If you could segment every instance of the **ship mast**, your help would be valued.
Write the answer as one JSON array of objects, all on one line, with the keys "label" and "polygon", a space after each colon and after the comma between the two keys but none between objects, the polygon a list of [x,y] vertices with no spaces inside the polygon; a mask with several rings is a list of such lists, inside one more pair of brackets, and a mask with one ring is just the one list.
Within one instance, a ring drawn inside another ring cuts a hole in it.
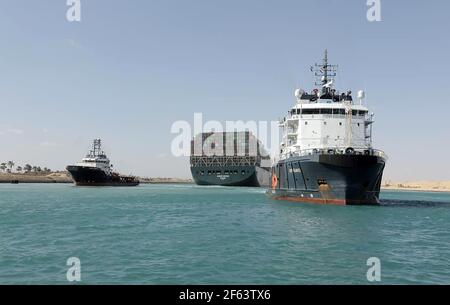
[{"label": "ship mast", "polygon": [[323,65],[324,74],[322,84],[324,85],[328,83],[328,52],[326,48],[325,51]]},{"label": "ship mast", "polygon": [[92,157],[94,158],[100,155],[104,154],[101,150],[101,139],[94,139],[93,144],[92,150],[90,150],[88,157]]},{"label": "ship mast", "polygon": [[93,147],[94,151],[94,155],[96,155],[100,154],[101,150],[101,140],[99,139],[95,139],[94,141],[94,145]]},{"label": "ship mast", "polygon": [[338,67],[337,65],[332,65],[328,63],[328,51],[329,50],[325,49],[323,63],[321,64],[316,63],[314,67],[310,67],[314,74],[316,78],[315,86],[322,86],[321,94],[323,95],[329,93],[332,85],[336,76],[336,71]]}]

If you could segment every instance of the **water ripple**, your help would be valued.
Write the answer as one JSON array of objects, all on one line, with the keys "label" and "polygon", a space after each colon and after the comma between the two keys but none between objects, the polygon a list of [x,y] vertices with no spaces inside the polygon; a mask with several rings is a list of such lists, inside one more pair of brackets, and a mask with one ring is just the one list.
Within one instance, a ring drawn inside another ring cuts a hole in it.
[{"label": "water ripple", "polygon": [[63,185],[0,185],[0,284],[65,284],[66,259],[75,255],[81,259],[83,283],[90,284],[299,284],[366,284],[366,260],[374,255],[382,260],[383,284],[431,283],[450,284],[450,249],[448,245],[450,228],[450,195],[443,194],[384,192],[381,207],[338,207],[278,202],[269,200],[260,188],[210,188],[187,185],[146,185],[131,189],[111,188],[79,188]]}]

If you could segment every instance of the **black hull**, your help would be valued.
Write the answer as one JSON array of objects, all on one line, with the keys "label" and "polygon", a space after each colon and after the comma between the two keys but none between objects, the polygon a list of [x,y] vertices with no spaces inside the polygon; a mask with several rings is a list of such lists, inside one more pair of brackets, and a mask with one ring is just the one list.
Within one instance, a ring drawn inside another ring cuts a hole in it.
[{"label": "black hull", "polygon": [[102,170],[97,168],[78,166],[68,166],[67,169],[71,175],[74,182],[76,186],[113,186],[128,187],[135,186],[139,185],[139,181],[131,177],[127,177],[116,175],[108,175]]},{"label": "black hull", "polygon": [[131,187],[138,186],[139,184],[139,182],[130,183],[126,182],[75,182],[75,185],[78,186],[106,186],[125,187]]},{"label": "black hull", "polygon": [[221,186],[254,187],[269,186],[270,180],[270,170],[254,166],[231,166],[223,167],[205,166],[203,167],[191,167],[192,177],[197,185],[210,186],[216,185],[217,186]]},{"label": "black hull", "polygon": [[375,205],[379,204],[379,197],[382,178],[385,165],[385,159],[379,156],[367,155],[322,155],[318,154],[302,157],[294,157],[279,162],[272,169],[272,178],[271,189],[268,190],[268,194],[272,199],[281,200],[325,204],[348,205]]}]

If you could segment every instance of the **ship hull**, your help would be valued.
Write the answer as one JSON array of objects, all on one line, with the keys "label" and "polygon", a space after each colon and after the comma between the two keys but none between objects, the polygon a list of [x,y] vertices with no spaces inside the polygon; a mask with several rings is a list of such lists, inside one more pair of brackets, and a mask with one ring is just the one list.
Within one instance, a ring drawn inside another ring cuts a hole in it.
[{"label": "ship hull", "polygon": [[224,167],[218,166],[206,166],[202,167],[191,167],[192,177],[197,185],[210,186],[216,185],[219,186],[224,186],[255,187],[269,186],[270,182],[270,170],[256,166],[228,166]]},{"label": "ship hull", "polygon": [[127,187],[135,186],[139,185],[139,181],[128,177],[108,175],[102,170],[98,168],[78,166],[68,166],[67,169],[71,175],[74,182],[76,186],[114,186]]},{"label": "ship hull", "polygon": [[336,155],[318,154],[302,157],[294,157],[278,162],[272,169],[271,187],[267,193],[272,199],[289,201],[324,204],[343,205],[376,205],[380,203],[379,197],[382,178],[385,165],[385,159],[379,156],[367,155]]}]

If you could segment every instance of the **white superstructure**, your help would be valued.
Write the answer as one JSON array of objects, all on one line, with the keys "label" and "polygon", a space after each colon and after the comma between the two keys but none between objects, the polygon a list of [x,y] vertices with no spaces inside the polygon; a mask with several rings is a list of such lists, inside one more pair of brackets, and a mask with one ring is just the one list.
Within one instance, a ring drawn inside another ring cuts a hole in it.
[{"label": "white superstructure", "polygon": [[314,89],[310,94],[300,89],[295,90],[296,103],[289,112],[279,123],[282,130],[282,142],[280,148],[280,156],[281,160],[297,155],[302,155],[322,152],[339,154],[351,151],[357,154],[372,154],[372,134],[373,114],[369,114],[369,109],[363,105],[364,91],[358,91],[358,101],[354,103],[351,91],[342,94],[334,88],[334,81],[337,66],[328,64],[327,50],[325,56],[323,64],[310,68],[319,80],[316,84],[319,88]]},{"label": "white superstructure", "polygon": [[106,175],[111,175],[112,171],[112,166],[110,163],[110,161],[106,155],[101,149],[101,141],[100,139],[96,139],[95,141],[94,139],[93,149],[87,154],[85,158],[83,158],[81,162],[76,163],[77,166],[98,168],[104,171]]}]

